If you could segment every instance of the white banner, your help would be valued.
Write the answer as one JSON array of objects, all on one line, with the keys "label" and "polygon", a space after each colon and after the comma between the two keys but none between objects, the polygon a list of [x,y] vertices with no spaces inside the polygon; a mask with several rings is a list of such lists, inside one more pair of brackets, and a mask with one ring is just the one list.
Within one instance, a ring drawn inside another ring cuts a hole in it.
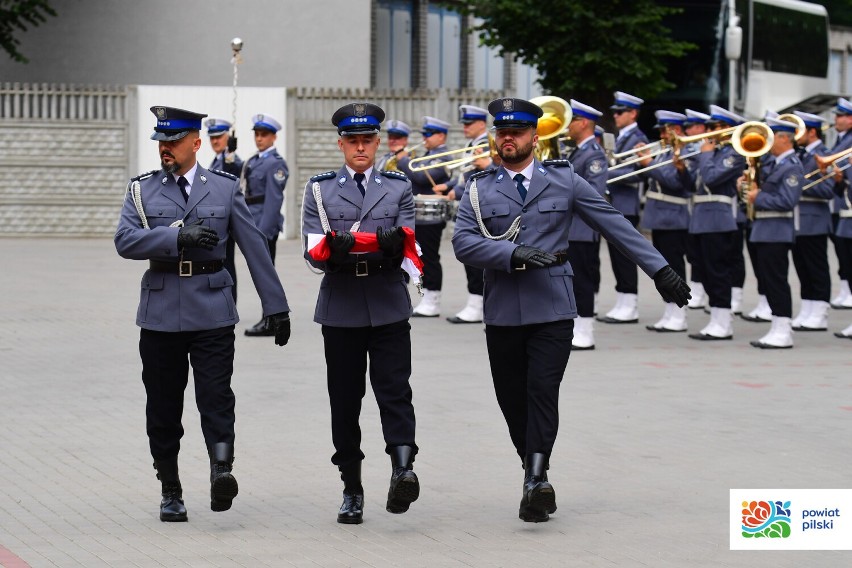
[{"label": "white banner", "polygon": [[730,489],[730,550],[852,550],[852,489]]}]

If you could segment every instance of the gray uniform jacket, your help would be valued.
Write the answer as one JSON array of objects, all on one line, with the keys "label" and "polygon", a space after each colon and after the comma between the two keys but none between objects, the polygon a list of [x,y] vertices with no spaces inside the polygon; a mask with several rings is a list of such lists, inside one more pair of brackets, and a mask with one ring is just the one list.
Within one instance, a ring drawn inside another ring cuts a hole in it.
[{"label": "gray uniform jacket", "polygon": [[[187,225],[203,218],[205,226],[215,229],[221,239],[212,251],[194,248],[184,250],[183,260],[203,261],[224,259],[227,239],[233,238],[245,257],[262,304],[264,316],[290,311],[281,283],[269,256],[267,242],[253,223],[236,178],[227,174],[211,172],[198,166],[188,202],[184,200],[173,176],[161,170],[140,176],[141,198],[150,229],[143,226],[129,191],[126,196],[114,240],[117,251],[122,257],[137,260],[156,260],[174,262],[181,259],[177,243],[179,228],[168,226],[181,218]],[[182,277],[175,273],[146,271],[142,277],[141,294],[136,323],[141,327],[150,330],[172,332],[214,329],[236,324],[239,320],[231,289],[233,281],[229,271],[222,269],[215,273]]]},{"label": "gray uniform jacket", "polygon": [[[689,212],[689,199],[692,193],[691,187],[673,164],[670,163],[648,171],[645,175],[650,180],[641,225],[644,229],[655,230],[684,230],[688,229],[690,219]],[[652,165],[673,159],[670,151],[654,157]]]},{"label": "gray uniform jacket", "polygon": [[760,190],[754,202],[754,207],[756,218],[753,222],[749,240],[753,242],[774,242],[793,243],[795,235],[793,211],[799,201],[804,183],[804,177],[801,162],[793,153],[779,160],[775,160],[773,164],[763,169],[761,175]]},{"label": "gray uniform jacket", "polygon": [[480,231],[470,199],[471,182],[460,205],[452,242],[456,256],[462,263],[484,269],[484,322],[489,325],[514,326],[534,324],[575,318],[577,314],[572,282],[573,271],[569,263],[541,269],[514,270],[510,258],[518,245],[532,246],[550,252],[567,251],[570,225],[575,213],[651,276],[668,264],[651,244],[615,209],[593,188],[575,172],[567,160],[557,160],[541,163],[536,160],[526,199],[522,201],[512,178],[502,166],[471,177],[476,181],[483,224],[492,235],[504,234],[516,217],[520,216],[520,232],[514,241],[487,239]]},{"label": "gray uniform jacket", "polygon": [[[805,236],[816,235],[827,235],[832,233],[832,223],[830,206],[831,200],[835,197],[833,191],[834,181],[830,178],[817,185],[803,191],[798,207],[798,217],[799,221],[796,234]],[[803,171],[806,173],[817,169],[816,156],[827,156],[830,150],[821,142],[810,151],[805,150],[800,158],[802,163]],[[809,179],[806,183],[810,183],[814,179]]]},{"label": "gray uniform jacket", "polygon": [[[626,215],[638,216],[640,212],[640,205],[641,177],[633,176],[621,181],[608,185],[610,200],[614,208]],[[620,153],[632,149],[639,143],[648,143],[648,138],[637,126],[627,134],[617,140],[615,152]],[[636,164],[635,165],[608,171],[608,178],[618,177],[638,168]],[[625,158],[626,161],[636,157],[632,155]]]},{"label": "gray uniform jacket", "polygon": [[[852,130],[848,130],[844,135],[837,140],[829,152],[830,155],[849,149],[852,145]],[[836,214],[846,206],[843,198],[836,195],[831,205],[831,210],[833,214]],[[841,167],[849,165],[847,159],[840,159],[837,165]],[[832,185],[835,183],[831,180]],[[846,170],[848,174],[849,169]],[[835,191],[835,194],[839,193]]]},{"label": "gray uniform jacket", "polygon": [[245,171],[246,187],[245,192],[248,205],[255,223],[268,240],[274,240],[282,230],[284,218],[281,212],[284,191],[289,175],[287,164],[276,149],[272,148],[263,153],[255,154],[245,163]]},{"label": "gray uniform jacket", "polygon": [[209,169],[223,171],[238,177],[241,175],[241,171],[244,163],[242,159],[236,154],[227,154],[223,157],[220,153],[216,155],[210,165]]},{"label": "gray uniform jacket", "polygon": [[[692,214],[690,220],[689,232],[695,234],[737,231],[738,202],[737,179],[742,175],[745,168],[745,158],[740,155],[728,144],[713,151],[701,152],[693,163],[697,166],[688,171],[694,176],[695,197]],[[720,196],[727,201],[698,201],[705,196]]]},{"label": "gray uniform jacket", "polygon": [[[606,193],[607,187],[606,183],[608,167],[605,152],[593,139],[576,148],[569,154],[568,158],[577,174],[585,180],[603,197]],[[599,233],[587,225],[576,213],[573,217],[569,231],[569,241],[594,242],[599,241]]]},{"label": "gray uniform jacket", "polygon": [[360,327],[385,325],[409,319],[412,307],[404,274],[401,269],[382,269],[371,271],[367,276],[356,276],[353,265],[360,260],[382,261],[382,253],[350,254],[346,264],[338,267],[312,259],[307,249],[308,236],[323,234],[317,203],[313,191],[313,183],[319,183],[323,206],[333,231],[351,231],[354,223],[360,221],[359,232],[375,233],[378,227],[386,229],[396,226],[414,228],[415,212],[411,184],[404,175],[398,172],[378,172],[374,169],[365,186],[366,193],[363,197],[344,166],[339,172],[329,172],[312,177],[306,185],[303,204],[302,232],[306,250],[305,257],[311,265],[325,272],[321,283],[314,316],[314,322],[335,327]]}]

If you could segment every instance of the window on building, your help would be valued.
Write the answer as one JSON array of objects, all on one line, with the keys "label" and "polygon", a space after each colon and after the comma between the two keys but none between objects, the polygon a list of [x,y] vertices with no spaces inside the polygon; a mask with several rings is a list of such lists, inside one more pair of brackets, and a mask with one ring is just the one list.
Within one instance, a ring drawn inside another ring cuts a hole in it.
[{"label": "window on building", "polygon": [[381,0],[378,4],[376,15],[376,88],[409,88],[411,84],[412,22],[412,7],[410,2]]},{"label": "window on building", "polygon": [[461,15],[445,8],[435,6],[430,4],[428,12],[427,33],[427,81],[429,86],[433,88],[459,88],[460,84],[461,30]]}]

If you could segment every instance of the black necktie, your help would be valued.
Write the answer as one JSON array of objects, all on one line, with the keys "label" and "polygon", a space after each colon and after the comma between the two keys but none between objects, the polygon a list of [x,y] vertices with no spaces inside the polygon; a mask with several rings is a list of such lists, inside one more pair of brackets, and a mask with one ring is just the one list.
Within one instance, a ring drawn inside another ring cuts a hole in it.
[{"label": "black necktie", "polygon": [[180,176],[177,181],[181,192],[185,201],[188,202],[188,194],[185,188],[189,185],[187,180],[184,176]]},{"label": "black necktie", "polygon": [[522,200],[525,200],[527,193],[527,189],[525,188],[523,183],[525,179],[524,175],[519,173],[515,175],[513,179],[516,183],[517,189],[519,193]]},{"label": "black necktie", "polygon": [[362,196],[365,196],[365,189],[362,183],[365,178],[365,173],[355,173],[353,177]]}]

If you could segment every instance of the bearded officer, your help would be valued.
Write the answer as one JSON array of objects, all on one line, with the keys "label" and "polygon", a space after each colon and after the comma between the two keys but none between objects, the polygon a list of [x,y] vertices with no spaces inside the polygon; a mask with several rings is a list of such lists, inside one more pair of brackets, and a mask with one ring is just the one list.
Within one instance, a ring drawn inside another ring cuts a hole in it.
[{"label": "bearded officer", "polygon": [[[380,412],[386,452],[391,457],[392,471],[386,509],[390,513],[404,513],[419,496],[419,481],[411,467],[418,449],[415,443],[415,419],[409,380],[411,374],[410,299],[402,269],[404,228],[414,229],[414,204],[410,181],[400,172],[376,171],[372,165],[380,143],[378,135],[385,111],[371,103],[350,103],[338,109],[331,118],[339,133],[338,144],[346,163],[338,172],[327,172],[311,178],[306,186],[302,224],[308,262],[325,273],[318,296],[314,320],[322,325],[335,452],[331,462],[339,468],[344,483],[343,500],[337,519],[339,523],[358,524],[363,519],[364,494],[361,478],[362,451],[359,418],[369,360],[370,380]],[[378,244],[378,252],[350,254],[355,244],[353,233],[374,233]],[[311,253],[313,239],[323,235],[331,252],[329,260],[318,261]]]},{"label": "bearded officer", "polygon": [[689,299],[688,288],[650,243],[587,182],[576,174],[568,160],[536,161],[532,152],[538,140],[536,126],[543,109],[523,99],[504,98],[490,102],[488,109],[494,118],[495,138],[503,166],[472,176],[460,206],[452,242],[458,260],[485,269],[484,319],[488,352],[497,399],[508,426],[512,442],[526,469],[518,517],[528,522],[545,522],[556,509],[555,494],[546,472],[557,433],[559,388],[571,350],[573,322],[577,315],[572,284],[573,272],[566,253],[572,216],[576,214],[651,275],[664,298],[682,305]]},{"label": "bearded officer", "polygon": [[268,254],[265,239],[253,222],[236,178],[226,173],[206,170],[195,162],[201,143],[199,133],[203,114],[159,105],[150,109],[158,119],[152,139],[158,141],[162,168],[131,179],[114,240],[117,251],[124,258],[149,261],[149,268],[142,277],[142,291],[136,322],[141,328],[139,347],[143,367],[142,376],[147,395],[146,416],[150,449],[162,486],[161,521],[187,521],[178,472],[178,454],[183,431],[181,419],[190,363],[193,369],[196,403],[201,415],[201,426],[211,463],[211,510],[227,511],[239,489],[231,470],[234,458],[235,397],[231,388],[234,354],[234,326],[239,320],[230,288],[234,282],[223,264],[228,239],[236,240],[249,267],[266,316],[272,321],[276,344],[285,346],[290,336],[289,309],[285,294]]},{"label": "bearded officer", "polygon": [[[273,117],[267,114],[257,114],[252,117],[255,142],[258,152],[246,161],[241,174],[241,181],[245,195],[245,199],[256,225],[266,237],[271,261],[275,263],[277,239],[283,228],[284,217],[281,211],[284,198],[284,192],[289,174],[287,165],[274,146],[281,124]],[[267,336],[275,334],[268,318],[262,318],[258,323],[245,331],[246,336]]]}]

